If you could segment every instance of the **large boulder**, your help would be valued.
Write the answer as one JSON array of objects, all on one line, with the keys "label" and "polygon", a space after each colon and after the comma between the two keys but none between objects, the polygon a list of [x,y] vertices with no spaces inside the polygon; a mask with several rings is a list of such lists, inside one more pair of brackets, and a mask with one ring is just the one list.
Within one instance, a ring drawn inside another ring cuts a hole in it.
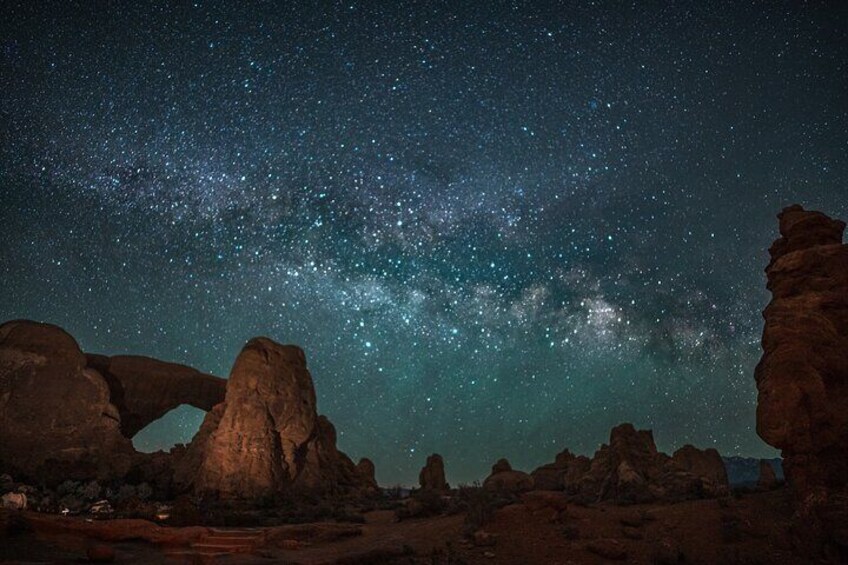
[{"label": "large boulder", "polygon": [[490,476],[485,479],[483,484],[483,488],[490,491],[515,494],[529,491],[534,488],[534,482],[532,477],[525,472],[514,470],[506,459],[501,459],[493,465]]},{"label": "large boulder", "polygon": [[228,379],[225,401],[209,412],[196,439],[182,459],[176,474],[182,483],[197,492],[227,498],[254,500],[293,491],[329,494],[361,487],[362,481],[353,462],[337,449],[335,429],[327,419],[317,414],[315,392],[303,351],[295,346],[279,344],[261,336],[249,341],[238,356]]},{"label": "large boulder", "polygon": [[57,326],[19,319],[0,325],[0,470],[29,481],[53,484],[69,479],[107,479],[123,477],[133,463],[135,452],[129,440],[121,432],[120,411],[111,403],[109,386],[100,373],[87,365],[86,358],[73,337]]},{"label": "large boulder", "polygon": [[675,451],[672,457],[672,462],[684,471],[692,474],[699,478],[704,495],[708,497],[722,497],[730,494],[730,487],[726,468],[722,459],[717,450],[710,448],[702,450],[688,444]]},{"label": "large boulder", "polygon": [[577,490],[580,479],[584,476],[591,466],[591,461],[588,457],[575,455],[566,449],[556,455],[554,462],[543,465],[534,470],[531,474],[534,481],[534,489],[544,490],[564,491],[569,494],[574,494]]},{"label": "large boulder", "polygon": [[419,485],[422,490],[436,491],[438,492],[447,491],[449,486],[445,478],[444,463],[440,454],[433,454],[427,457],[425,466],[421,470],[419,474]]},{"label": "large boulder", "polygon": [[123,355],[109,357],[101,355],[86,354],[87,364],[98,371],[109,385],[112,403],[117,407],[121,417],[121,430],[125,436],[131,438],[146,426],[180,405],[187,404],[208,412],[216,405],[224,401],[227,380],[203,373],[184,365],[162,361],[145,356]]}]

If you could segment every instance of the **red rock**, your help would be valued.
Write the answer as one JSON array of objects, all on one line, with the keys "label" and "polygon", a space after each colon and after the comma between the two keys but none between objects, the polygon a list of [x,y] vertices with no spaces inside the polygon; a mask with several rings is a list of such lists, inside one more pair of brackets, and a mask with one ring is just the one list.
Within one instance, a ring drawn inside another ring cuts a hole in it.
[{"label": "red rock", "polygon": [[[195,441],[186,454],[187,461],[176,474],[189,481],[196,492],[212,493],[223,498],[257,499],[292,489],[313,492],[338,492],[362,487],[363,483],[354,465],[347,456],[337,450],[335,429],[327,419],[317,414],[315,392],[303,351],[295,346],[279,344],[267,338],[254,338],[247,343],[236,360],[227,383],[226,401],[209,413]],[[191,465],[197,465],[197,472],[192,481]]]},{"label": "red rock", "polygon": [[373,462],[367,458],[361,458],[357,464],[356,468],[365,486],[369,489],[375,490],[379,488],[375,477],[375,467]]},{"label": "red rock", "polygon": [[427,457],[425,466],[421,470],[419,474],[419,485],[422,490],[443,491],[447,491],[449,488],[445,478],[444,463],[440,454],[433,454]]},{"label": "red rock", "polygon": [[90,562],[97,563],[110,563],[114,561],[116,557],[115,551],[112,547],[105,545],[95,545],[90,547],[86,550],[86,554]]},{"label": "red rock", "polygon": [[757,433],[769,444],[782,450],[786,480],[798,496],[802,514],[809,514],[814,506],[826,503],[829,493],[848,489],[848,326],[848,246],[841,243],[845,224],[818,212],[806,211],[798,205],[785,208],[778,216],[781,237],[769,248],[771,260],[766,270],[772,300],[764,311],[763,356],[755,371],[758,392]]},{"label": "red rock", "polygon": [[541,490],[562,490],[570,494],[574,494],[580,480],[590,468],[591,460],[584,456],[575,456],[567,449],[556,455],[555,462],[540,466],[531,473],[534,480],[534,488]]},{"label": "red rock", "polygon": [[675,452],[672,457],[672,462],[682,469],[700,478],[704,494],[709,497],[721,497],[729,495],[730,487],[725,465],[718,451],[711,448],[704,451],[687,444]]},{"label": "red rock", "polygon": [[525,472],[513,470],[507,459],[501,459],[492,466],[492,474],[486,478],[483,484],[483,488],[487,490],[499,492],[518,493],[525,492],[533,489],[534,485],[533,478]]},{"label": "red rock", "polygon": [[125,436],[131,438],[146,426],[180,405],[187,404],[208,412],[216,405],[223,402],[226,390],[226,379],[202,373],[188,366],[161,361],[150,357],[123,355],[108,357],[100,355],[86,354],[88,366],[97,369],[109,385],[112,401],[118,409],[121,417],[121,429]]},{"label": "red rock", "polygon": [[[577,487],[579,501],[592,502],[607,500],[622,504],[642,503],[658,500],[679,500],[705,496],[703,484],[713,481],[710,477],[702,478],[696,474],[696,465],[686,463],[683,467],[670,457],[657,451],[651,431],[647,430],[638,431],[630,424],[621,424],[611,430],[609,445],[602,445],[593,458],[589,470],[582,476]],[[714,457],[702,454],[697,457],[700,466],[704,461],[712,461]],[[689,454],[695,459],[693,452],[685,449],[679,460],[684,460]],[[711,469],[708,473],[719,474],[710,463],[705,468]]]},{"label": "red rock", "polygon": [[57,326],[24,320],[0,324],[0,470],[37,482],[53,484],[69,479],[110,479],[124,476],[132,464],[135,452],[130,441],[120,433],[120,413],[110,401],[110,390],[105,380],[97,371],[86,366],[86,359],[73,337]]}]

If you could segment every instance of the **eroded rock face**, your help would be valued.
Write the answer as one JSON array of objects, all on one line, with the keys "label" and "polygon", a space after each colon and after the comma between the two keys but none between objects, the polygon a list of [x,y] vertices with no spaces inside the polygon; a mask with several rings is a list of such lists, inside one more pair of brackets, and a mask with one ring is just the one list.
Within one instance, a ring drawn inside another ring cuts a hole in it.
[{"label": "eroded rock face", "polygon": [[180,482],[200,493],[210,493],[226,498],[257,499],[292,490],[320,492],[333,492],[361,487],[363,483],[352,461],[337,450],[335,429],[327,419],[317,414],[315,392],[303,351],[295,346],[279,344],[267,338],[254,338],[245,345],[235,362],[228,381],[225,402],[215,407],[207,416],[197,436],[180,463],[177,473]]},{"label": "eroded rock face", "polygon": [[[782,450],[785,477],[795,496],[797,538],[811,554],[823,552],[837,562],[848,562],[848,354],[848,246],[842,243],[845,223],[795,205],[785,209],[778,215],[780,236],[769,249],[771,260],[765,271],[773,298],[764,311],[763,356],[754,373],[758,389],[757,432],[769,444]],[[765,475],[764,484],[772,481]]]},{"label": "eroded rock face", "polygon": [[576,494],[579,481],[591,467],[591,461],[588,457],[575,455],[566,449],[557,455],[554,462],[540,466],[531,473],[536,489],[543,490],[564,491],[569,494]]},{"label": "eroded rock face", "polygon": [[427,457],[426,463],[419,474],[419,485],[422,490],[443,491],[447,491],[449,488],[445,478],[444,463],[442,457],[438,454],[433,454]]},{"label": "eroded rock face", "polygon": [[814,507],[826,504],[831,492],[848,488],[848,338],[848,247],[842,243],[845,223],[828,217],[820,212],[806,211],[798,205],[784,209],[778,216],[781,237],[769,248],[771,260],[766,270],[772,300],[764,311],[763,356],[755,371],[758,393],[757,432],[767,443],[782,450],[786,478],[801,500],[801,513],[806,514]]},{"label": "eroded rock face", "polygon": [[120,433],[120,412],[110,401],[110,389],[100,373],[87,365],[85,356],[72,336],[57,326],[24,320],[6,322],[0,328],[0,467],[15,476],[38,482],[55,483],[70,479],[107,479],[123,476],[132,465],[135,452],[129,440]]},{"label": "eroded rock face", "polygon": [[553,486],[574,496],[576,500],[587,502],[610,501],[621,504],[644,503],[658,500],[671,501],[695,498],[724,496],[730,492],[724,465],[717,451],[710,449],[703,451],[688,445],[677,451],[673,457],[658,452],[650,430],[637,430],[630,424],[621,424],[611,430],[609,444],[602,445],[591,460],[584,457],[576,457],[566,450],[560,454],[555,462],[541,467],[534,472],[534,478],[539,478],[535,486]]},{"label": "eroded rock face", "polygon": [[224,401],[227,380],[200,372],[188,366],[161,361],[150,357],[127,355],[109,357],[101,355],[86,354],[87,364],[98,371],[109,385],[112,403],[117,407],[121,417],[121,430],[126,437],[131,438],[146,426],[182,404],[187,404],[208,412],[217,404]]}]

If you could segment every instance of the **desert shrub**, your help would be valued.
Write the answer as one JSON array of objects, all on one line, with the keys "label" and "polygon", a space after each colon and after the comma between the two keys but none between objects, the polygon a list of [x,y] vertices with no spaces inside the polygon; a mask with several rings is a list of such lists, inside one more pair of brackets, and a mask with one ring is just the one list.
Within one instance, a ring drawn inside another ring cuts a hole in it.
[{"label": "desert shrub", "polygon": [[457,497],[457,509],[466,513],[463,531],[467,535],[471,535],[476,531],[482,528],[492,517],[498,509],[517,500],[514,496],[506,493],[494,492],[476,486],[474,487],[460,487]]}]

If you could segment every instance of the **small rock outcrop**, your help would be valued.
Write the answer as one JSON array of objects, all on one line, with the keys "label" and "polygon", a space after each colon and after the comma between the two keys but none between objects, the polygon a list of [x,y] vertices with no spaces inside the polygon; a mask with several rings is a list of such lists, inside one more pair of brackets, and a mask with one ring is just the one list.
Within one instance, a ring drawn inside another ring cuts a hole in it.
[{"label": "small rock outcrop", "polygon": [[362,488],[363,481],[351,460],[336,448],[336,432],[329,420],[317,414],[315,392],[303,351],[295,346],[279,344],[267,338],[254,338],[245,345],[235,362],[228,380],[225,401],[209,412],[198,434],[178,467],[177,476],[196,492],[227,498],[251,500],[293,491],[327,494]]},{"label": "small rock outcrop", "polygon": [[760,460],[759,471],[759,477],[757,483],[757,487],[764,490],[772,490],[778,487],[779,483],[772,465],[768,461],[763,459],[764,460]]},{"label": "small rock outcrop", "polygon": [[820,212],[808,211],[795,204],[778,214],[780,236],[769,249],[771,259],[765,270],[772,299],[764,311],[763,355],[754,373],[758,391],[757,432],[766,442],[782,451],[785,477],[794,494],[800,541],[812,546],[809,551],[831,553],[837,561],[848,560],[848,360],[848,245],[843,244],[844,222],[832,219]]},{"label": "small rock outcrop", "polygon": [[657,451],[651,430],[637,430],[629,423],[614,427],[610,433],[610,442],[601,446],[592,459],[571,454],[568,450],[561,452],[553,463],[544,465],[533,471],[535,488],[564,491],[578,501],[587,503],[605,501],[626,504],[649,502],[658,500],[672,501],[694,498],[726,496],[729,492],[728,478],[721,457],[715,449],[701,450],[688,445],[678,450],[672,457]]},{"label": "small rock outcrop", "polygon": [[419,474],[419,487],[423,490],[442,492],[449,490],[449,486],[445,478],[444,463],[440,454],[433,454],[427,457],[425,466],[421,470]]},{"label": "small rock outcrop", "polygon": [[702,450],[688,444],[675,451],[672,457],[672,463],[681,469],[699,478],[704,495],[711,498],[716,498],[730,495],[730,487],[726,468],[722,459],[717,450],[710,448]]},{"label": "small rock outcrop", "polygon": [[120,412],[110,400],[110,389],[101,374],[87,365],[85,356],[72,336],[58,326],[18,319],[0,325],[0,470],[34,482],[56,483],[69,479],[107,479],[123,477],[132,465],[135,452],[130,441],[121,432]]},{"label": "small rock outcrop", "polygon": [[554,462],[540,466],[531,473],[536,489],[541,490],[563,491],[569,494],[576,494],[579,481],[591,467],[591,461],[588,457],[575,455],[566,449],[557,455]]},{"label": "small rock outcrop", "polygon": [[357,471],[365,487],[375,491],[379,488],[376,479],[376,472],[374,463],[369,458],[361,458],[356,466]]},{"label": "small rock outcrop", "polygon": [[121,432],[130,439],[146,426],[182,404],[187,404],[208,412],[217,404],[223,401],[226,390],[226,380],[218,377],[200,372],[190,367],[143,356],[123,355],[109,357],[101,355],[86,354],[88,366],[97,370],[109,384],[111,401],[117,408],[121,417]]},{"label": "small rock outcrop", "polygon": [[483,488],[491,491],[513,493],[521,493],[534,489],[534,482],[532,477],[525,472],[513,470],[508,460],[501,459],[493,465],[490,476],[486,478],[483,484]]}]

